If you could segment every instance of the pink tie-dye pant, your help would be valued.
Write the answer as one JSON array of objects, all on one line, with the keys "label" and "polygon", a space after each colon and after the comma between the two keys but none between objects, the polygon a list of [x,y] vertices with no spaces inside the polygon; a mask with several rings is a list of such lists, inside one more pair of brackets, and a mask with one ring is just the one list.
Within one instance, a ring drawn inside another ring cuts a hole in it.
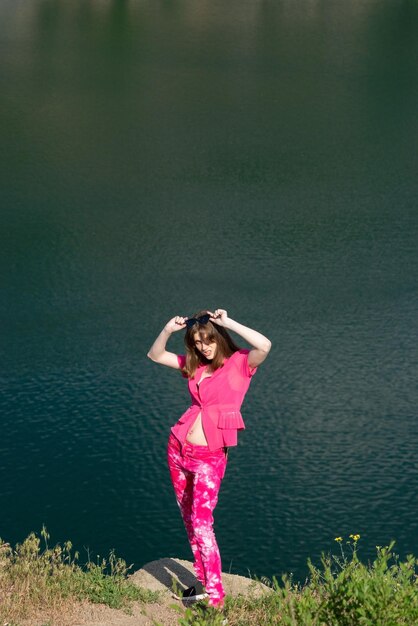
[{"label": "pink tie-dye pant", "polygon": [[194,567],[197,578],[205,588],[209,596],[209,604],[218,607],[223,605],[224,591],[221,578],[221,559],[213,528],[213,511],[217,503],[220,484],[225,472],[227,459],[223,448],[211,452],[206,446],[198,446],[187,442],[183,444],[171,433],[168,445],[168,465],[178,505],[180,509],[194,557]]}]

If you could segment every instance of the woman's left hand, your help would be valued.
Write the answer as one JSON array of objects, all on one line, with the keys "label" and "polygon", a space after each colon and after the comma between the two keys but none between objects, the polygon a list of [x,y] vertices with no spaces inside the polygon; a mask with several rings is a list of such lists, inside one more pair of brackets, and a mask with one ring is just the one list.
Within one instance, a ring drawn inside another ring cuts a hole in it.
[{"label": "woman's left hand", "polygon": [[220,309],[216,309],[214,313],[208,312],[210,315],[210,321],[220,326],[222,326],[226,327],[227,325],[228,319],[228,315],[226,310]]}]

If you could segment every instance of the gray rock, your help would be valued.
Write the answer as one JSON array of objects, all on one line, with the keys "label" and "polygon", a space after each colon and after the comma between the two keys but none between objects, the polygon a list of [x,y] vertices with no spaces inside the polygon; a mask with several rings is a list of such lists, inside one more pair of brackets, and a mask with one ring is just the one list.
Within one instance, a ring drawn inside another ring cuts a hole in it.
[{"label": "gray rock", "polygon": [[[163,592],[171,596],[173,588],[173,580],[180,591],[193,585],[200,591],[200,586],[196,580],[191,562],[175,558],[163,558],[158,560],[148,563],[129,577],[131,582],[143,588],[153,591]],[[272,590],[262,583],[242,576],[226,573],[222,573],[222,579],[226,594],[234,596],[243,595],[251,595],[256,598],[264,593],[268,593]]]}]

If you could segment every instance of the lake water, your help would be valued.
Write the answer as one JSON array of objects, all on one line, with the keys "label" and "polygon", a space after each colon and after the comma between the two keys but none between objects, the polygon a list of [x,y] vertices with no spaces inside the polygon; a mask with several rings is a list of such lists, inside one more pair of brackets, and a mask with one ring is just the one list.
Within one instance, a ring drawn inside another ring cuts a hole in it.
[{"label": "lake water", "polygon": [[[165,449],[169,428],[188,405],[187,387],[179,374],[151,363],[145,353],[168,318],[205,308],[226,308],[231,317],[268,335],[274,343],[271,354],[254,379],[242,411],[247,427],[231,456],[215,517],[225,571],[271,576],[288,571],[303,580],[307,558],[335,548],[335,536],[361,533],[360,554],[366,559],[394,537],[399,553],[418,552],[418,332],[418,209],[417,204],[418,4],[405,0],[337,0],[125,1],[3,0],[0,7],[1,257],[1,342],[0,537],[15,543],[45,523],[55,542],[70,539],[84,553],[107,555],[110,547],[136,567],[163,556],[191,557],[166,470]],[[171,349],[182,352],[180,332],[172,340]]]}]

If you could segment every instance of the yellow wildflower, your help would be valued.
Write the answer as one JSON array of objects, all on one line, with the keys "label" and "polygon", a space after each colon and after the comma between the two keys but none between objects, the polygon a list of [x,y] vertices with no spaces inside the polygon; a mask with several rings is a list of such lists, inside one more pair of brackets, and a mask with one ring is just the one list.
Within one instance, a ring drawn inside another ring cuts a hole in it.
[{"label": "yellow wildflower", "polygon": [[360,534],[350,534],[350,538],[352,538],[354,542],[357,542],[360,538]]},{"label": "yellow wildflower", "polygon": [[337,542],[342,542],[343,540],[343,538],[339,536],[340,537],[336,537],[335,540]]}]

